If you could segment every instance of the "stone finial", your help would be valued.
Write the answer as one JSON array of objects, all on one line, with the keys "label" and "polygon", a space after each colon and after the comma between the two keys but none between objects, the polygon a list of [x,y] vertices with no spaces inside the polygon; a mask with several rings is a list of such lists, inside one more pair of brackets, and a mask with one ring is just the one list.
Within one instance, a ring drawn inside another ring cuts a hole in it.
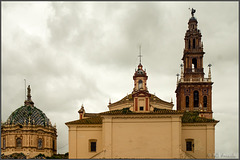
[{"label": "stone finial", "polygon": [[127,92],[126,100],[129,100],[129,96]]},{"label": "stone finial", "polygon": [[82,104],[81,108],[78,112],[78,113],[82,113],[86,111],[85,110],[83,104]]},{"label": "stone finial", "polygon": [[171,96],[171,103],[173,103],[173,100]]},{"label": "stone finial", "polygon": [[179,81],[179,74],[178,73],[176,74],[177,78],[177,85]]},{"label": "stone finial", "polygon": [[111,103],[111,98],[109,98],[109,106]]},{"label": "stone finial", "polygon": [[184,75],[183,68],[183,64],[180,65],[181,69],[181,83],[183,80]]},{"label": "stone finial", "polygon": [[81,108],[78,112],[80,117],[80,120],[83,119],[85,112],[85,110],[83,104],[82,104]]},{"label": "stone finial", "polygon": [[208,67],[209,67],[208,80],[211,81],[211,66],[213,65],[209,64]]}]

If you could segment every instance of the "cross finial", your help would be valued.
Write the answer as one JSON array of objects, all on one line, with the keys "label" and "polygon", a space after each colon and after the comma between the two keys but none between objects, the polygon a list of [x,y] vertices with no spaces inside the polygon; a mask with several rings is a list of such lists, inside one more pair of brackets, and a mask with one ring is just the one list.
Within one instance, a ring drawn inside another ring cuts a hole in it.
[{"label": "cross finial", "polygon": [[138,55],[140,63],[141,65],[141,56],[142,58],[141,51],[141,44],[139,47],[139,57]]}]

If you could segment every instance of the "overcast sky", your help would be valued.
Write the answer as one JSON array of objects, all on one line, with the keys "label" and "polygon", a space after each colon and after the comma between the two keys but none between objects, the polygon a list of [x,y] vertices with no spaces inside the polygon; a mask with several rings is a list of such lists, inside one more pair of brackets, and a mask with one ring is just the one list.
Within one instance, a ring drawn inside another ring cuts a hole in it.
[{"label": "overcast sky", "polygon": [[32,99],[37,107],[46,113],[52,124],[56,123],[58,134],[58,153],[68,153],[68,128],[65,123],[79,118],[78,111],[83,103],[87,112],[100,112],[108,110],[107,106],[110,98],[114,103],[132,92],[134,71],[139,62],[138,57],[139,51],[138,46],[142,44],[142,63],[147,72],[149,78],[147,83],[150,93],[154,93],[163,100],[170,102],[172,97],[176,109],[176,74],[180,72],[180,66],[183,53],[185,32],[188,28],[188,21],[191,16],[188,7],[196,9],[195,17],[198,21],[198,28],[201,30],[204,50],[204,66],[205,76],[209,75],[207,64],[212,63],[213,97],[213,105],[214,118],[221,121],[216,126],[216,158],[231,158],[238,157],[239,138],[238,129],[238,73],[239,31],[238,2],[117,2],[2,2],[2,89],[2,122],[6,120],[12,112],[24,104],[25,96],[24,78],[31,85],[32,93]]}]

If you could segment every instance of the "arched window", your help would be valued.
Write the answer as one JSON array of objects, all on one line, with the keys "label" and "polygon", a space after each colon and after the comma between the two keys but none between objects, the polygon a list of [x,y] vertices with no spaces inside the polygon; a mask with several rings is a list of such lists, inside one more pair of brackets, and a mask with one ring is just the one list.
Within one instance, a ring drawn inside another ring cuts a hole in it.
[{"label": "arched window", "polygon": [[21,138],[17,138],[16,141],[16,147],[21,148],[22,146],[22,139]]},{"label": "arched window", "polygon": [[188,46],[189,50],[191,45],[190,44],[190,38],[188,41]]},{"label": "arched window", "polygon": [[53,145],[52,147],[54,151],[55,149],[55,141],[53,139],[53,144],[52,142]]},{"label": "arched window", "polygon": [[195,39],[193,39],[193,49],[195,49]]},{"label": "arched window", "polygon": [[138,83],[138,89],[142,89],[143,88],[143,84],[142,80],[139,80]]},{"label": "arched window", "polygon": [[207,96],[204,96],[203,99],[203,107],[207,107]]},{"label": "arched window", "polygon": [[3,138],[3,149],[6,149],[6,140],[7,139]]},{"label": "arched window", "polygon": [[38,149],[42,149],[43,147],[43,140],[39,138],[38,141]]},{"label": "arched window", "polygon": [[194,107],[199,107],[199,92],[198,91],[194,91]]},{"label": "arched window", "polygon": [[189,96],[186,96],[186,108],[189,108]]},{"label": "arched window", "polygon": [[193,69],[197,68],[197,59],[195,58],[192,59],[192,64],[194,68]]}]

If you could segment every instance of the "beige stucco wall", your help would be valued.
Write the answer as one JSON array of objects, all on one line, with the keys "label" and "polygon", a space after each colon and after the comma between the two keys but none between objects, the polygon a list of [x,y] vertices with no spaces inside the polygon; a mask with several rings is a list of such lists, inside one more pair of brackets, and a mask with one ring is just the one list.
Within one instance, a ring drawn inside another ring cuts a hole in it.
[{"label": "beige stucco wall", "polygon": [[[99,152],[102,151],[102,126],[100,125],[88,125],[84,124],[86,125],[68,125],[69,129],[69,159],[86,158],[90,158],[95,155]],[[90,152],[89,149],[89,140],[91,139],[96,139],[97,141],[97,151],[95,152]]]},{"label": "beige stucco wall", "polygon": [[[186,152],[196,158],[200,158],[204,159],[209,158],[214,158],[215,148],[215,124],[217,123],[184,123],[182,126],[182,150]],[[192,151],[186,151],[186,139],[194,139],[194,150]]]},{"label": "beige stucco wall", "polygon": [[[181,114],[157,115],[137,114],[139,115],[102,115],[103,119],[102,124],[93,124],[89,125],[83,124],[74,124],[68,125],[69,129],[69,159],[84,158],[160,158],[168,158],[172,159],[177,158],[185,158],[189,159],[196,158],[215,158],[213,157],[215,150],[215,123],[181,123]],[[89,139],[97,139],[97,152],[89,152]],[[186,139],[194,139],[194,151],[186,151]]]},{"label": "beige stucco wall", "polygon": [[112,117],[104,116],[103,123],[103,148],[105,151],[102,158],[179,158],[180,154],[180,148],[179,148],[181,141],[181,120],[179,115],[174,116],[164,115],[166,116],[153,115],[149,116],[143,115],[131,117],[123,116]]}]

